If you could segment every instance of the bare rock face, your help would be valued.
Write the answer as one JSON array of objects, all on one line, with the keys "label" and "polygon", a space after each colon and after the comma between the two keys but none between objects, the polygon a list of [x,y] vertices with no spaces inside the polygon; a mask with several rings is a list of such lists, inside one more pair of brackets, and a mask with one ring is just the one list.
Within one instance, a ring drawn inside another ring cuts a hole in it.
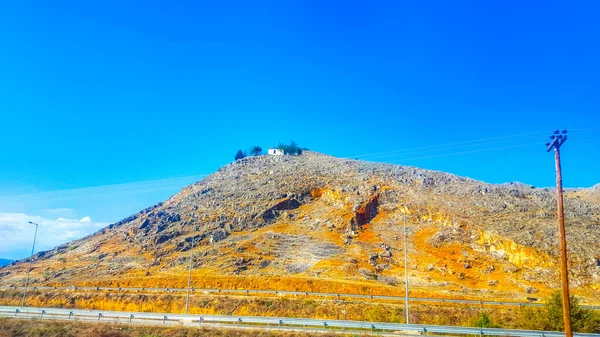
[{"label": "bare rock face", "polygon": [[209,242],[212,243],[216,243],[225,239],[229,234],[229,232],[228,232],[223,229],[218,229],[214,231],[211,233]]},{"label": "bare rock face", "polygon": [[[301,156],[265,156],[244,158],[228,165],[163,202],[141,211],[86,237],[34,255],[34,274],[58,275],[52,281],[66,283],[83,279],[118,279],[133,271],[149,269],[150,275],[163,274],[183,268],[193,241],[194,267],[213,271],[214,275],[320,277],[397,284],[393,275],[404,274],[402,256],[404,211],[408,219],[408,251],[412,273],[421,274],[424,283],[466,289],[465,284],[498,290],[515,277],[528,284],[518,287],[524,293],[542,292],[555,285],[556,256],[556,199],[554,189],[540,189],[518,183],[493,185],[449,174],[410,167],[336,158],[305,150]],[[600,279],[600,201],[596,201],[600,186],[592,189],[567,191],[565,206],[573,282],[578,287],[597,287]],[[0,270],[0,285],[21,281],[25,261],[19,261]],[[75,268],[63,268],[73,261]]]},{"label": "bare rock face", "polygon": [[294,195],[292,198],[285,198],[272,207],[271,207],[264,212],[262,216],[266,224],[267,223],[271,223],[278,218],[282,211],[288,210],[292,210],[300,207],[301,203]]}]

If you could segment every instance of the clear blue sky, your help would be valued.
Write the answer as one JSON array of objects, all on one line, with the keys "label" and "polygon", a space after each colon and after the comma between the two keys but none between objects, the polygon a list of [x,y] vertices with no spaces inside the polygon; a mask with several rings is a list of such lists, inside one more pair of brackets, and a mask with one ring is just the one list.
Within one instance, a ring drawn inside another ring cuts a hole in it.
[{"label": "clear blue sky", "polygon": [[[232,160],[236,150],[256,144],[265,147],[293,139],[301,145],[328,154],[392,162],[445,171],[494,183],[519,181],[538,186],[554,185],[553,158],[543,148],[547,133],[530,134],[564,127],[573,131],[563,150],[566,187],[588,187],[600,182],[600,23],[600,4],[596,1],[542,1],[536,2],[506,1],[496,4],[485,1],[432,1],[400,2],[304,1],[212,2],[32,1],[20,0],[0,4],[0,145],[0,212],[52,218],[51,211],[66,209],[72,218],[91,216],[93,221],[112,222],[172,194],[199,175],[212,172]],[[179,178],[169,181],[169,188],[145,189],[90,198],[90,187]],[[513,135],[521,136],[374,156],[378,153]],[[72,190],[70,199],[62,204],[49,191]]]}]

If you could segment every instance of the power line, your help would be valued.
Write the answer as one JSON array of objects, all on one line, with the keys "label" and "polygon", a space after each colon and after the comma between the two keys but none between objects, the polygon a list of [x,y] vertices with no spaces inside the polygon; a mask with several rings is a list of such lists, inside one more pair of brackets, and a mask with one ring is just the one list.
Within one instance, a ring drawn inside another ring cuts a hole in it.
[{"label": "power line", "polygon": [[[413,151],[404,153],[394,154],[364,158],[364,160],[369,160],[402,156],[409,154],[415,154],[428,153],[432,152],[449,150],[454,149],[474,147],[486,145],[498,144],[510,142],[514,142],[516,140],[511,139],[509,140],[504,140],[493,142],[489,142],[480,144],[476,144],[462,145],[443,148],[439,148],[421,151]],[[539,136],[531,136],[519,139],[519,141],[528,139],[532,139],[539,138]]]},{"label": "power line", "polygon": [[416,150],[436,148],[439,147],[445,147],[449,145],[455,145],[471,143],[486,142],[490,140],[494,140],[519,137],[526,136],[544,134],[548,132],[547,129],[546,131],[542,131],[513,135],[494,137],[472,140],[443,144],[434,145],[421,147],[406,149],[390,151],[360,155],[350,156],[352,158],[368,157],[376,155],[381,155],[386,154],[403,152]]},{"label": "power line", "polygon": [[[459,152],[443,154],[431,156],[417,157],[402,159],[398,159],[388,163],[396,163],[402,161],[416,160],[423,159],[427,159],[441,157],[456,155],[483,152],[498,150],[513,148],[525,147],[530,146],[544,144],[539,142],[537,143],[533,143],[517,145],[508,146],[491,148],[481,149],[476,150]],[[579,140],[575,141],[570,142],[572,143],[585,143],[600,142],[595,140]]]},{"label": "power line", "polygon": [[[386,158],[391,158],[404,156],[410,154],[416,154],[427,153],[446,150],[490,145],[523,140],[537,138],[539,134],[546,133],[546,131],[541,132],[524,133],[520,135],[516,135],[493,137],[484,139],[464,141],[442,145],[436,145],[414,148],[368,154],[365,154],[358,156],[349,157],[346,159],[370,160]],[[491,149],[486,148],[481,150],[466,151],[463,153],[468,153],[488,151]],[[575,129],[575,131],[583,131],[600,130],[600,128],[590,128],[586,129]],[[577,132],[576,134],[581,135],[583,134],[588,135],[590,134],[586,132]],[[529,137],[514,139],[512,139],[524,135],[528,135]],[[498,139],[504,139],[496,142],[489,142],[489,140],[496,140]],[[429,150],[417,151],[413,150],[427,149]],[[410,160],[415,159],[420,159],[421,157],[417,158],[410,158]],[[426,158],[432,158],[436,156],[423,157]],[[447,156],[447,154],[443,154],[439,156]],[[458,145],[460,146],[448,146],[450,145]],[[461,154],[464,152],[460,152],[456,154]],[[467,145],[459,145],[460,144],[469,144]],[[517,147],[521,146],[519,143]]]},{"label": "power line", "polygon": [[491,148],[476,150],[459,152],[443,154],[431,156],[417,157],[404,159],[400,159],[393,161],[389,162],[392,163],[402,161],[414,160],[423,159],[427,159],[441,157],[456,155],[483,152],[512,148],[525,147],[527,146],[540,145],[544,143],[540,142],[536,142],[538,143],[533,143],[518,145]]},{"label": "power line", "polygon": [[578,129],[570,129],[569,132],[578,131],[600,131],[600,128],[582,128]]}]

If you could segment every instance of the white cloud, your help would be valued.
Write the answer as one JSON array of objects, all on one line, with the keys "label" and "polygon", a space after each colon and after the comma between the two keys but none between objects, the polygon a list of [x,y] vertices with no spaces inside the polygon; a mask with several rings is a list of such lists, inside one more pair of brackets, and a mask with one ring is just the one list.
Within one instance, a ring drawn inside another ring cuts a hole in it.
[{"label": "white cloud", "polygon": [[80,220],[64,218],[52,219],[20,213],[0,213],[0,238],[4,238],[4,242],[0,246],[0,258],[17,259],[24,258],[30,255],[35,230],[35,226],[29,223],[29,221],[39,224],[38,229],[35,252],[51,249],[61,244],[83,237],[96,231],[108,225],[108,223],[94,222],[88,215]]}]

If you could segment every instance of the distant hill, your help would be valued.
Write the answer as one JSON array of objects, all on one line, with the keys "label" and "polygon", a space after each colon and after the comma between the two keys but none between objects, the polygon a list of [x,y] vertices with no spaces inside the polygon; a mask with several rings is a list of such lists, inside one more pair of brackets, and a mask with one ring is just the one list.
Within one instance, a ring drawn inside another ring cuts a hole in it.
[{"label": "distant hill", "polygon": [[[168,199],[86,237],[34,255],[30,285],[57,285],[186,287],[190,253],[193,248],[193,287],[239,289],[267,289],[356,293],[379,289],[396,294],[403,292],[404,272],[403,212],[407,211],[407,248],[411,295],[416,296],[471,296],[501,298],[543,297],[560,288],[557,247],[556,195],[554,188],[536,188],[519,183],[494,185],[445,173],[404,166],[345,159],[304,151],[300,156],[261,156],[244,158],[230,164]],[[600,204],[596,199],[598,188],[566,193],[565,204],[571,283],[577,294],[600,302]],[[27,276],[28,260],[22,259],[14,265],[0,269],[0,286],[21,285]]]},{"label": "distant hill", "polygon": [[13,262],[12,260],[4,259],[0,258],[0,267],[6,266],[7,265],[11,263],[12,262]]}]

